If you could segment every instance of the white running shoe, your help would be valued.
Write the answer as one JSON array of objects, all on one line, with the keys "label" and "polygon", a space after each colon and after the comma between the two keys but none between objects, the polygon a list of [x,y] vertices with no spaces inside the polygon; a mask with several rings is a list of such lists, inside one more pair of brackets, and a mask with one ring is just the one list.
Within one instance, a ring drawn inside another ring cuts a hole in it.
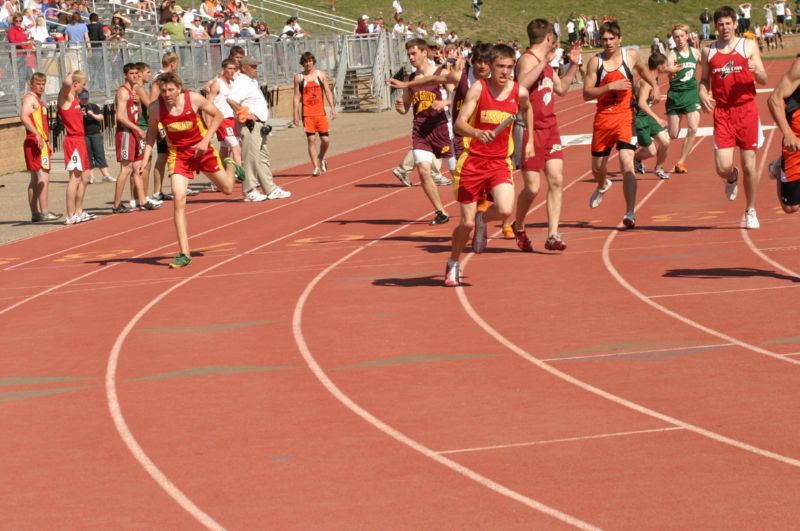
[{"label": "white running shoe", "polygon": [[80,216],[76,214],[70,217],[67,217],[64,222],[65,225],[72,225],[81,223],[82,220],[81,220]]},{"label": "white running shoe", "polygon": [[460,286],[460,265],[457,261],[453,261],[448,259],[445,275],[444,285],[450,287]]},{"label": "white running shoe", "polygon": [[90,175],[89,179],[88,184],[94,184],[95,182],[95,177],[93,173],[90,173]]},{"label": "white running shoe", "polygon": [[80,219],[81,223],[82,222],[90,221],[96,219],[96,215],[86,212],[87,211],[82,211],[81,213],[77,215]]},{"label": "white running shoe", "polygon": [[645,174],[646,172],[643,162],[639,160],[634,159],[634,171],[637,173],[641,174]]},{"label": "white running shoe", "polygon": [[163,204],[163,201],[157,198],[155,194],[148,197],[148,199],[149,201],[155,204],[159,205]]},{"label": "white running shoe", "polygon": [[106,175],[104,176],[103,177],[103,182],[108,182],[112,183],[116,182],[117,179],[114,176],[110,175]]},{"label": "white running shoe", "polygon": [[733,174],[734,178],[733,182],[725,180],[725,193],[728,200],[732,201],[736,199],[738,192],[738,168],[734,168]]},{"label": "white running shoe", "polygon": [[277,187],[267,195],[267,199],[271,200],[278,199],[283,199],[291,197],[291,192],[286,191],[279,187]]},{"label": "white running shoe", "polygon": [[412,184],[408,175],[408,172],[399,167],[393,168],[393,173],[400,181],[404,186],[411,187]]},{"label": "white running shoe", "polygon": [[312,171],[312,176],[316,177],[321,175],[322,172],[321,171],[319,168],[314,168],[313,173]]},{"label": "white running shoe", "polygon": [[453,180],[449,178],[442,175],[440,175],[433,178],[434,183],[438,186],[448,186],[453,184]]},{"label": "white running shoe", "polygon": [[635,222],[636,224],[634,212],[630,211],[624,215],[622,222],[624,226],[628,229],[631,229],[635,227]]},{"label": "white running shoe", "polygon": [[669,174],[665,172],[664,168],[657,167],[654,172],[656,176],[657,176],[662,180],[668,180],[669,178]]},{"label": "white running shoe", "polygon": [[267,200],[267,196],[258,192],[257,190],[253,189],[244,196],[243,202],[259,202]]},{"label": "white running shoe", "polygon": [[752,208],[745,211],[744,218],[744,225],[746,229],[754,230],[760,228],[760,224],[755,209]]},{"label": "white running shoe", "polygon": [[322,159],[321,162],[321,167],[322,173],[327,173],[328,171],[328,166],[327,161],[326,159]]},{"label": "white running shoe", "polygon": [[605,187],[601,189],[599,185],[595,190],[591,196],[589,204],[590,208],[597,208],[601,203],[603,199],[603,195],[610,189],[614,182],[607,178]]},{"label": "white running shoe", "polygon": [[129,202],[129,207],[132,209],[136,209],[137,205],[137,201],[134,199],[130,199]]}]

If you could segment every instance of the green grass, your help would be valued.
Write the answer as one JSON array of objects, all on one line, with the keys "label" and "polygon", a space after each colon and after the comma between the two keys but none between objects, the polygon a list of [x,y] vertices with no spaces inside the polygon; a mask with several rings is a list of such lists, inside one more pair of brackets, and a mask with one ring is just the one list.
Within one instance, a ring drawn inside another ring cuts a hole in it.
[{"label": "green grass", "polygon": [[[700,33],[699,16],[704,6],[712,11],[720,5],[701,0],[680,0],[676,3],[670,2],[659,4],[652,0],[582,0],[575,3],[555,0],[485,0],[480,22],[472,20],[471,0],[400,0],[404,12],[403,16],[406,22],[426,21],[429,28],[437,15],[442,14],[449,28],[457,30],[459,37],[485,41],[516,40],[523,46],[527,44],[525,28],[528,22],[534,18],[561,19],[562,35],[566,38],[566,19],[572,10],[585,15],[595,15],[601,20],[603,15],[615,16],[621,25],[624,43],[649,45],[657,32],[664,39],[674,23],[683,22]],[[394,25],[391,0],[336,0],[336,14],[355,19],[363,14],[367,14],[372,18],[382,15],[390,28]],[[299,0],[302,5],[324,10],[330,10],[331,0]],[[753,23],[764,23],[764,13],[759,4],[754,4],[752,11]],[[794,1],[790,0],[786,3],[794,8]],[[740,2],[727,4],[735,7]]]}]

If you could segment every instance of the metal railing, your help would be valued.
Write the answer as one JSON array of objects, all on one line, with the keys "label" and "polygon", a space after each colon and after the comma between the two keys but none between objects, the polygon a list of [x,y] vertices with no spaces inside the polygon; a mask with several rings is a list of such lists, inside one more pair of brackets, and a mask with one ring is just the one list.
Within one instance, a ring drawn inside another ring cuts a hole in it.
[{"label": "metal railing", "polygon": [[357,21],[327,12],[303,6],[283,0],[260,0],[257,5],[254,3],[249,6],[251,9],[255,8],[262,11],[280,15],[286,18],[292,16],[296,16],[300,17],[302,22],[329,29],[338,33],[349,34],[354,32]]}]

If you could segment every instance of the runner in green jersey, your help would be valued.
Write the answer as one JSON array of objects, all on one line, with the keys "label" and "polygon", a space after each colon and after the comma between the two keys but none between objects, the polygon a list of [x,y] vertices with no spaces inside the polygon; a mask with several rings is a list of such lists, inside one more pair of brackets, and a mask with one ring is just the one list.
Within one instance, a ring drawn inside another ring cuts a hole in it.
[{"label": "runner in green jersey", "polygon": [[677,46],[668,52],[666,71],[671,74],[670,86],[667,98],[666,108],[668,121],[668,130],[670,138],[677,139],[680,132],[682,115],[687,117],[687,135],[681,149],[681,155],[674,169],[674,173],[687,173],[685,162],[695,142],[700,116],[700,106],[696,70],[700,55],[699,50],[688,45],[689,27],[683,24],[676,24],[673,28],[672,36]]},{"label": "runner in green jersey", "polygon": [[[662,166],[666,159],[670,141],[669,135],[664,128],[667,124],[666,120],[657,115],[652,107],[655,102],[650,85],[641,78],[635,86],[635,92],[638,104],[638,109],[635,119],[635,128],[638,148],[634,157],[634,167],[637,172],[644,174],[646,170],[643,161],[656,155],[656,164],[654,168],[654,174],[664,181],[670,177]],[[664,71],[664,66],[667,58],[662,54],[655,51],[648,59],[648,68],[652,77],[657,78],[658,74]],[[636,224],[632,218],[633,225],[625,224],[630,228]]]}]

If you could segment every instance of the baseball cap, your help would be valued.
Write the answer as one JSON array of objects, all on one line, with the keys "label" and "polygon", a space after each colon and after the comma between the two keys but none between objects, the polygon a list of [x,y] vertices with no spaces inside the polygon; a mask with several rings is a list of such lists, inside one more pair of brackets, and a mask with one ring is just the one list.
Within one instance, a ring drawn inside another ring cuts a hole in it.
[{"label": "baseball cap", "polygon": [[365,14],[360,17],[362,18],[360,19],[365,20],[369,19],[369,16],[366,14]]},{"label": "baseball cap", "polygon": [[241,60],[241,64],[242,66],[246,65],[255,66],[261,64],[261,61],[249,56],[243,56]]},{"label": "baseball cap", "polygon": [[79,99],[88,99],[90,98],[90,94],[88,91],[84,90],[85,91],[81,91],[78,95]]}]

